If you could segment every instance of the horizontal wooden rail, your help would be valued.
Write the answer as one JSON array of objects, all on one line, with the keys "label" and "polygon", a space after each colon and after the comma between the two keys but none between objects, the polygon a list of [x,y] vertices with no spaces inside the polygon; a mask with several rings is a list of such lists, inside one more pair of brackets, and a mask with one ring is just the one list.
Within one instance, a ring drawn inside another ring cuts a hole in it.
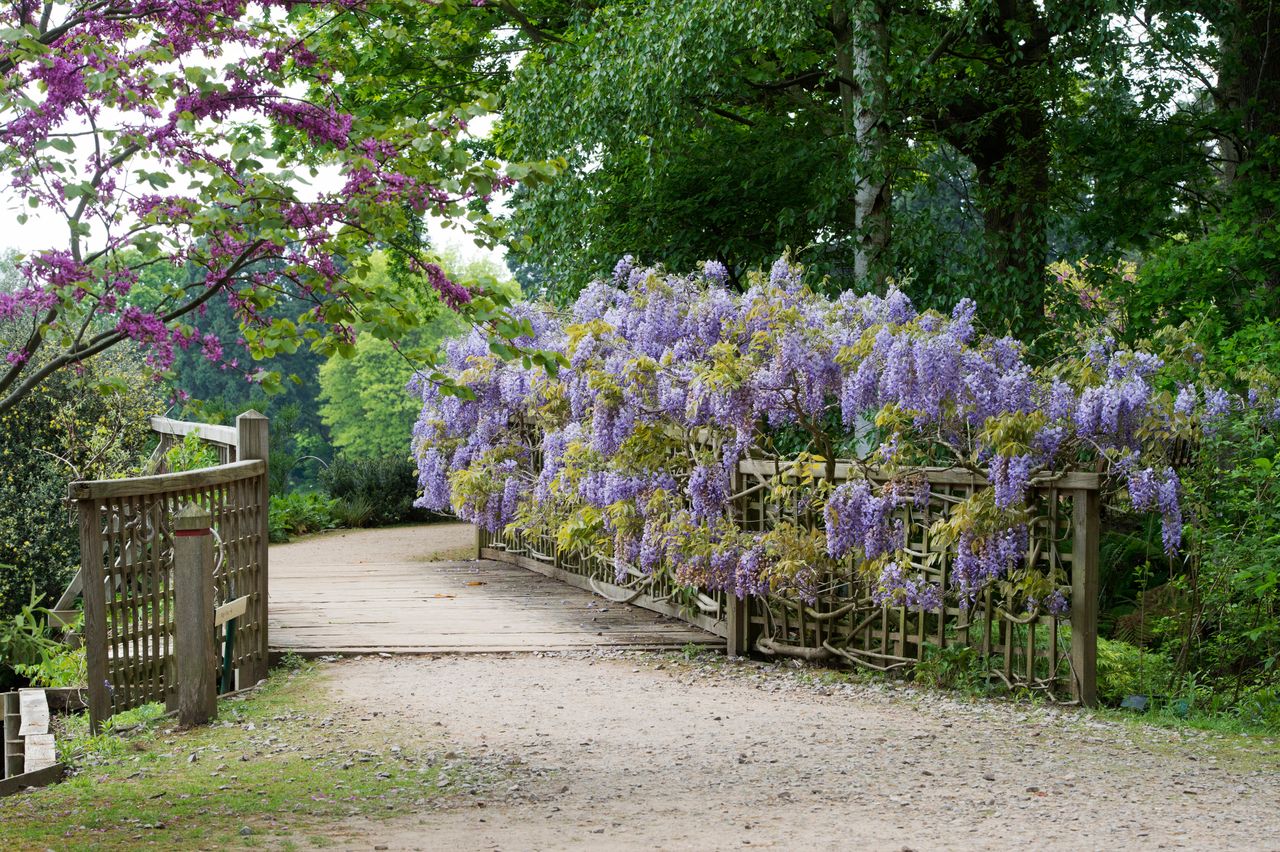
[{"label": "horizontal wooden rail", "polygon": [[239,439],[236,427],[191,422],[172,419],[160,416],[151,416],[150,427],[152,431],[162,435],[169,435],[181,437],[194,433],[206,442],[238,449]]},{"label": "horizontal wooden rail", "polygon": [[140,496],[195,489],[230,483],[262,474],[267,470],[267,463],[261,459],[251,459],[238,462],[190,471],[125,479],[72,482],[69,487],[70,500],[89,500],[105,498]]},{"label": "horizontal wooden rail", "polygon": [[[914,467],[909,469],[912,475],[922,475],[933,484],[988,486],[987,478],[962,468]],[[1102,478],[1100,474],[1085,472],[1066,472],[1059,474],[1040,474],[1031,480],[1030,485],[1043,487],[1050,486],[1068,490],[1083,489],[1099,489]],[[739,462],[739,473],[755,476],[793,475],[798,463],[792,460],[746,459]],[[837,461],[835,467],[835,480],[846,480],[858,475],[858,471],[869,470],[871,479],[886,480],[891,478],[889,474],[848,461]],[[818,477],[825,476],[827,466],[820,462],[809,463],[809,474]]]}]

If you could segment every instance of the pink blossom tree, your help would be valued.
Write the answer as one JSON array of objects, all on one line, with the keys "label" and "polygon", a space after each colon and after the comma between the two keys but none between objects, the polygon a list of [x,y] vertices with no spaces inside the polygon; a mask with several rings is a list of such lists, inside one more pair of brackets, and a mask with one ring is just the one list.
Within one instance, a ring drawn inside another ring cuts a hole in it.
[{"label": "pink blossom tree", "polygon": [[[327,353],[349,347],[356,321],[392,339],[415,323],[415,300],[362,281],[369,253],[377,247],[395,247],[447,305],[500,332],[508,326],[501,297],[451,280],[410,238],[427,214],[462,219],[484,234],[492,227],[481,201],[512,182],[499,164],[471,156],[463,140],[467,120],[486,109],[483,103],[458,104],[436,116],[386,119],[338,104],[339,73],[314,51],[327,25],[354,11],[362,0],[70,0],[18,0],[0,10],[0,161],[10,182],[7,195],[42,219],[66,225],[62,241],[24,252],[19,286],[0,295],[0,414],[16,405],[47,376],[132,340],[159,371],[168,367],[177,349],[199,347],[209,359],[221,359],[219,340],[199,329],[209,299],[229,299],[253,355],[263,357],[307,344]],[[161,265],[176,272],[162,288],[139,286],[140,274]],[[284,301],[304,306],[289,319],[267,309]]]}]

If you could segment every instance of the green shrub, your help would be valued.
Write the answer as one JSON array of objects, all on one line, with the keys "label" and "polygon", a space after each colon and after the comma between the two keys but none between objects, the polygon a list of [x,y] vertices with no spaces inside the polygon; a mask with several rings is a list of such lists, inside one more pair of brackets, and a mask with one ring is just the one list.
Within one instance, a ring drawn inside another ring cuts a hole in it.
[{"label": "green shrub", "polygon": [[1105,704],[1118,705],[1127,697],[1134,695],[1169,698],[1182,695],[1186,691],[1176,674],[1174,663],[1166,653],[1158,650],[1146,649],[1121,641],[1099,638],[1097,644],[1097,687],[1099,698]]},{"label": "green shrub", "polygon": [[18,406],[0,417],[0,545],[0,619],[19,612],[34,588],[46,601],[58,600],[80,561],[78,530],[66,503],[68,483],[73,480],[109,478],[138,472],[154,441],[147,418],[163,409],[160,387],[137,355],[124,349],[97,357],[81,373],[64,369],[54,373]]},{"label": "green shrub", "polygon": [[349,499],[337,501],[335,512],[338,525],[347,528],[361,528],[369,525],[375,510],[374,506],[365,496],[357,496]]},{"label": "green shrub", "polygon": [[976,648],[964,645],[955,645],[947,647],[927,645],[923,659],[914,667],[913,676],[916,682],[942,689],[957,689],[970,693],[976,693],[983,690],[985,683],[982,661]]},{"label": "green shrub", "polygon": [[1156,632],[1183,670],[1216,694],[1222,707],[1280,690],[1280,427],[1256,411],[1236,414],[1203,440],[1190,474],[1184,476],[1185,502],[1194,521],[1188,526],[1189,551],[1186,568],[1172,584],[1184,606],[1155,624]]},{"label": "green shrub", "polygon": [[35,687],[59,688],[68,687],[84,687],[88,681],[86,651],[84,647],[74,648],[59,645],[44,652],[40,661],[36,664],[15,666],[15,670]]},{"label": "green shrub", "polygon": [[168,471],[175,473],[217,466],[219,462],[217,453],[212,446],[201,440],[195,432],[186,435],[181,442],[174,444],[165,452],[165,466]]},{"label": "green shrub", "polygon": [[289,541],[291,537],[334,528],[336,524],[335,511],[337,501],[313,492],[293,492],[285,495],[271,495],[269,509],[269,538],[271,542],[280,543]]},{"label": "green shrub", "polygon": [[[0,619],[0,689],[17,683],[16,675],[24,673],[26,667],[39,665],[50,654],[60,647],[48,634],[46,618],[48,613],[40,607],[41,596],[32,590],[29,599],[13,614]],[[0,571],[11,570],[11,566],[0,565]]]},{"label": "green shrub", "polygon": [[365,525],[378,526],[430,518],[430,512],[412,507],[418,492],[416,469],[406,456],[393,455],[369,459],[340,456],[322,473],[321,481],[330,496],[351,506],[363,504],[371,507]]},{"label": "green shrub", "polygon": [[67,484],[71,478],[53,463],[32,452],[21,459],[10,459],[8,447],[0,447],[0,596],[0,618],[18,613],[30,597],[32,589],[45,600],[57,599],[64,591],[80,561],[78,529],[69,518],[65,501]]}]

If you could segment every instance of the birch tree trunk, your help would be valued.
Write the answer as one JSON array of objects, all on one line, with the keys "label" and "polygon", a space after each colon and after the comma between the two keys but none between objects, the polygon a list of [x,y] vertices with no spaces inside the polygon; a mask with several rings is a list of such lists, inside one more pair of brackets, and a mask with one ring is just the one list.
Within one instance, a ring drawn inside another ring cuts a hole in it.
[{"label": "birch tree trunk", "polygon": [[885,272],[880,262],[890,237],[890,186],[885,162],[886,138],[883,122],[883,113],[887,90],[888,42],[888,9],[881,0],[835,0],[832,9],[832,26],[837,42],[837,65],[842,113],[847,127],[851,127],[854,141],[853,166],[855,174],[854,221],[857,246],[855,257],[855,276],[860,280],[884,281]]}]

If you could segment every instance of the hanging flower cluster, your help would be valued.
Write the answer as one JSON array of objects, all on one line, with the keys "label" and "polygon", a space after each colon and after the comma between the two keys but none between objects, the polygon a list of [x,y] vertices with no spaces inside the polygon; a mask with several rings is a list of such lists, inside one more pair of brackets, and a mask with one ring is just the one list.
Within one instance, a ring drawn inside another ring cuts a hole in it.
[{"label": "hanging flower cluster", "polygon": [[[566,313],[533,303],[520,308],[528,346],[560,354],[562,366],[551,371],[494,353],[478,333],[450,344],[444,369],[473,391],[473,399],[442,394],[428,381],[413,385],[424,401],[415,436],[424,507],[455,513],[496,533],[509,525],[552,532],[561,547],[612,559],[621,575],[670,570],[677,580],[742,595],[784,591],[810,598],[823,577],[851,556],[864,569],[875,601],[932,610],[944,605],[941,589],[926,579],[907,545],[909,524],[931,501],[919,465],[965,468],[991,482],[935,522],[931,535],[952,548],[950,593],[969,600],[992,583],[1016,577],[1027,606],[1063,611],[1062,578],[1042,576],[1027,562],[1033,486],[1068,470],[1106,471],[1139,509],[1156,509],[1163,517],[1166,548],[1173,552],[1182,537],[1177,474],[1164,459],[1171,439],[1192,434],[1236,401],[1212,387],[1165,388],[1161,359],[1099,340],[1076,358],[1036,368],[1016,340],[981,334],[972,301],[962,301],[949,314],[917,310],[901,291],[825,298],[804,286],[800,269],[783,259],[737,294],[715,262],[686,277],[638,266],[628,257],[619,262],[612,279],[592,284]],[[740,460],[796,456],[792,474],[772,483],[769,498],[778,511],[761,531],[733,509]],[[846,482],[833,477],[837,455],[853,457]]]}]

